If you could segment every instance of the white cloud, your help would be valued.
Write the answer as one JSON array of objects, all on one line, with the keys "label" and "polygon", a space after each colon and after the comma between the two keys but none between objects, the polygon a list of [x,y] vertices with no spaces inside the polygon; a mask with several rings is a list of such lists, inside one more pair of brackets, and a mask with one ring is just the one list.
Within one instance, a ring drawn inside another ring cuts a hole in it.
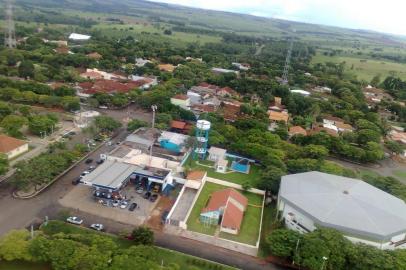
[{"label": "white cloud", "polygon": [[378,31],[406,35],[406,17],[403,12],[406,8],[406,1],[396,0],[377,1],[365,0],[248,0],[150,0],[157,2],[163,2],[215,10],[238,12],[259,16],[276,18],[340,26],[345,27],[375,30]]}]

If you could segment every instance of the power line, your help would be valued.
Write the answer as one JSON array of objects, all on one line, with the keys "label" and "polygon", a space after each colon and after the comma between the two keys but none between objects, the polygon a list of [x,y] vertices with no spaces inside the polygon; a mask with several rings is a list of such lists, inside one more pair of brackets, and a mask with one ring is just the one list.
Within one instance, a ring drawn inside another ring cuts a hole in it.
[{"label": "power line", "polygon": [[16,41],[15,30],[15,26],[13,18],[13,7],[11,1],[12,0],[7,0],[6,3],[5,13],[6,17],[5,37],[5,47],[7,47],[11,49],[16,48],[17,43]]}]

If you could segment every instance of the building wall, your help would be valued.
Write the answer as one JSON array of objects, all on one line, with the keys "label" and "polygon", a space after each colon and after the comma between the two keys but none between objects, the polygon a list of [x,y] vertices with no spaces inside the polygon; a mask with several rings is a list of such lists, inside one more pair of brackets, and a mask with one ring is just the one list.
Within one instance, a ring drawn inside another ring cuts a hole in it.
[{"label": "building wall", "polygon": [[[308,230],[312,231],[316,229],[316,225],[311,218],[304,215],[296,210],[295,207],[291,206],[287,203],[286,204],[283,200],[279,200],[278,206],[278,210],[282,212],[282,216],[285,220],[285,224],[287,228],[297,231],[301,233],[307,233],[307,231],[302,228],[297,224],[299,223]],[[386,241],[380,242],[378,241],[368,240],[352,236],[344,235],[347,239],[354,243],[361,243],[373,246],[380,249],[396,249],[392,242],[397,242],[405,239],[406,233],[402,233],[391,238],[391,241]],[[292,216],[287,213],[293,213],[295,222],[293,220]],[[399,246],[399,248],[404,248],[403,246]]]},{"label": "building wall", "polygon": [[220,217],[220,212],[218,211],[211,211],[213,212],[209,212],[201,213],[200,218],[199,218],[201,223],[206,224],[214,225],[218,225]]},{"label": "building wall", "polygon": [[171,98],[171,103],[174,105],[179,106],[184,108],[186,107],[190,107],[190,99],[183,100],[179,99]]},{"label": "building wall", "polygon": [[220,231],[225,232],[231,234],[237,235],[238,234],[238,230],[233,228],[229,228],[221,226],[220,229]]},{"label": "building wall", "polygon": [[28,143],[25,144],[7,153],[6,154],[9,160],[10,159],[11,159],[23,153],[28,151],[29,150]]}]

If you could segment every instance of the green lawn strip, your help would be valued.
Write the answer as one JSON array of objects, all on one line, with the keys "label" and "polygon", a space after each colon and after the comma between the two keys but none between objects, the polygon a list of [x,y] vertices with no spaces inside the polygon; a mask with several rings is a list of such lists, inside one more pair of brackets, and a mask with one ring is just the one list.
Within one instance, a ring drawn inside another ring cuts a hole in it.
[{"label": "green lawn strip", "polygon": [[[249,174],[246,174],[237,172],[221,173],[215,172],[214,168],[211,168],[197,164],[195,160],[189,160],[184,163],[189,166],[193,169],[204,170],[202,171],[207,171],[207,176],[210,177],[230,182],[238,184],[242,184],[249,181],[254,188],[260,182],[262,171],[260,167],[256,165],[251,165]],[[206,160],[204,161],[199,161],[200,164],[208,165],[212,165],[214,163]]]},{"label": "green lawn strip", "polygon": [[392,172],[394,173],[393,174],[398,177],[406,179],[406,171],[404,170],[396,170]]},{"label": "green lawn strip", "polygon": [[0,261],[0,270],[51,270],[51,268],[49,265],[37,263],[28,262],[20,261]]},{"label": "green lawn strip", "polygon": [[[180,270],[185,270],[189,269],[190,265],[193,265],[199,269],[203,270],[208,269],[236,269],[231,267],[221,265],[214,262],[208,261],[203,259],[178,252],[168,249],[157,247],[155,247],[157,250],[155,261],[159,264],[164,263],[165,266],[171,263],[175,263],[180,266]],[[60,221],[50,221],[47,226],[42,226],[41,229],[45,234],[49,235],[53,235],[58,233],[73,234],[100,234],[100,232],[95,231],[82,227],[73,225]],[[111,238],[118,244],[120,248],[127,248],[133,245],[130,240],[122,239],[114,235],[103,233],[102,234]],[[37,270],[36,267],[32,269]],[[38,270],[42,270],[40,267]],[[44,270],[49,270],[45,268]]]},{"label": "green lawn strip", "polygon": [[261,237],[260,245],[258,255],[260,257],[267,257],[270,253],[268,246],[266,243],[266,237],[269,236],[273,229],[275,229],[276,213],[276,207],[275,203],[273,203],[265,207],[264,212],[263,220],[262,224]]},{"label": "green lawn strip", "polygon": [[[243,195],[247,197],[249,205],[244,217],[243,223],[239,235],[235,236],[227,233],[220,233],[220,237],[223,238],[248,244],[255,245],[258,237],[261,215],[261,210],[262,202],[263,196],[248,192],[243,194]],[[206,206],[211,194],[215,191],[224,189],[228,187],[209,182],[206,182],[204,187],[199,196],[187,222],[188,230],[189,230],[209,235],[214,235],[217,226],[210,226],[200,223],[199,217],[202,209]]]}]

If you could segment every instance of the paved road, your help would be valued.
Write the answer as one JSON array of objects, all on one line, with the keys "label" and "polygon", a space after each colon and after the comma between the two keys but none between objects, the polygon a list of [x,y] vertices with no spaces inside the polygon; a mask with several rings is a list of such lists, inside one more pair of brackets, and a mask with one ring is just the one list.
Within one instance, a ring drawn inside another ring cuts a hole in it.
[{"label": "paved road", "polygon": [[[82,162],[42,193],[33,199],[26,200],[16,199],[11,196],[12,189],[6,182],[0,183],[0,203],[1,207],[0,220],[0,236],[11,230],[26,227],[47,216],[54,219],[62,208],[57,201],[64,196],[74,187],[70,182],[89,166]],[[158,232],[156,234],[156,245],[168,248],[221,263],[234,266],[243,269],[252,270],[257,269],[276,270],[281,269],[266,263],[260,259],[240,254],[235,252],[212,246],[209,247],[205,244],[181,237],[169,235]],[[110,232],[117,233],[124,229],[131,230],[127,225],[118,223],[111,220],[106,220],[80,212],[76,210],[80,216],[84,217],[88,223],[99,222],[106,224]],[[110,146],[104,145],[89,157],[97,160],[100,154],[110,151],[114,146]],[[123,139],[127,132],[123,131],[113,140],[115,142]]]}]

